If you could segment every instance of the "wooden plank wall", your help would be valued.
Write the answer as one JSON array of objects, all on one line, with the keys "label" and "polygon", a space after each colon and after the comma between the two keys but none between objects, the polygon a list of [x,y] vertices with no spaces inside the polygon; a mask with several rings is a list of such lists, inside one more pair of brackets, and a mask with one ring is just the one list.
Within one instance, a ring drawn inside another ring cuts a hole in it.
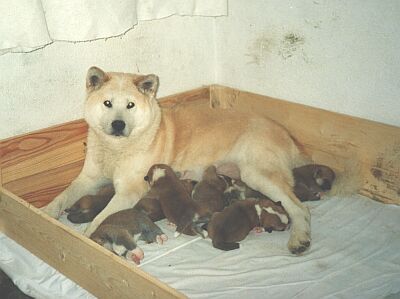
[{"label": "wooden plank wall", "polygon": [[[296,139],[303,145],[305,150],[315,162],[328,165],[340,172],[350,172],[346,176],[354,182],[361,181],[359,193],[379,201],[386,203],[400,204],[400,128],[380,123],[336,113],[299,104],[293,103],[217,85],[212,85],[210,89],[210,103],[212,107],[226,109],[238,109],[242,111],[249,111],[269,117],[285,126]],[[360,178],[351,178],[355,176]]]},{"label": "wooden plank wall", "polygon": [[84,121],[79,120],[46,129],[1,141],[0,145],[1,161],[1,172],[2,184],[5,188],[29,202],[35,206],[40,207],[44,205],[67,187],[67,186],[78,174],[83,164],[85,147],[84,144],[87,134],[87,126]]}]

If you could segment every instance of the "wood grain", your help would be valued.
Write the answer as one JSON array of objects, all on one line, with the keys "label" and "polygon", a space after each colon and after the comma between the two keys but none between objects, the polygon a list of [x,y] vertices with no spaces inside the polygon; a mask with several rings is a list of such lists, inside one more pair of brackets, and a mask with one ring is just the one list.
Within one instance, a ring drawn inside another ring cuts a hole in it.
[{"label": "wood grain", "polygon": [[400,204],[400,128],[359,118],[336,113],[299,104],[284,101],[231,88],[215,85],[210,88],[210,101],[213,107],[238,109],[242,111],[248,111],[269,117],[286,127],[299,143],[303,145],[305,150],[315,162],[325,164],[339,171],[351,171],[351,167],[356,165],[361,168],[352,174],[360,176],[363,183],[359,193],[386,203]]},{"label": "wood grain", "polygon": [[8,236],[56,269],[99,298],[185,298],[183,294],[154,278],[150,275],[76,232],[48,216],[3,188],[0,188],[0,229]]},{"label": "wood grain", "polygon": [[84,160],[84,144],[87,134],[87,125],[83,120],[78,120],[46,129],[1,141],[0,145],[1,161],[1,172],[3,184],[62,166]]},{"label": "wood grain", "polygon": [[51,201],[67,187],[73,179],[77,177],[83,166],[83,160],[68,164],[25,177],[6,183],[2,186],[8,190],[12,190],[12,193],[24,199],[24,200],[38,208],[45,206]]}]

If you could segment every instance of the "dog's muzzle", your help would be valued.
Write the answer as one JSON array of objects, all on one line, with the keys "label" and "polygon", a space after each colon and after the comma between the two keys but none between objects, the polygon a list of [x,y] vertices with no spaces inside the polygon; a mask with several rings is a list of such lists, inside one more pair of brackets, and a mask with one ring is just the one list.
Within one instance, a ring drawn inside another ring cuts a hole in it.
[{"label": "dog's muzzle", "polygon": [[112,135],[119,136],[123,135],[123,130],[125,129],[126,125],[124,121],[120,120],[116,120],[111,123],[111,125],[113,130]]}]

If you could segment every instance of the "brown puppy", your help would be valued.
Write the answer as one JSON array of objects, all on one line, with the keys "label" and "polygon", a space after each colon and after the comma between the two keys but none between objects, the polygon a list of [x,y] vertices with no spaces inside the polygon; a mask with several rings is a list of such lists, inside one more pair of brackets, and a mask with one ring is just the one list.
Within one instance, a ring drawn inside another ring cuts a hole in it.
[{"label": "brown puppy", "polygon": [[248,199],[239,201],[226,208],[221,212],[217,212],[213,214],[210,221],[207,226],[208,236],[212,239],[212,243],[215,248],[228,251],[239,248],[239,242],[244,239],[253,228],[258,227],[262,227],[267,231],[277,230],[281,231],[286,229],[288,227],[289,221],[288,215],[279,202],[275,203],[267,199]]},{"label": "brown puppy", "polygon": [[320,200],[323,193],[330,190],[335,179],[335,174],[333,170],[327,166],[315,164],[307,165],[293,169],[293,174],[295,181],[294,192],[297,197],[302,201],[311,201]]},{"label": "brown puppy", "polygon": [[195,235],[197,232],[193,224],[201,215],[198,214],[199,207],[195,201],[191,198],[190,194],[171,168],[167,165],[163,164],[154,164],[149,170],[144,179],[149,183],[156,197],[160,203],[163,212],[166,218],[172,223],[176,225],[176,231],[178,234],[183,233],[189,235]]},{"label": "brown puppy", "polygon": [[114,196],[115,192],[113,185],[109,184],[101,188],[96,195],[87,195],[81,198],[73,205],[68,209],[64,211],[68,213],[67,219],[73,223],[84,223],[92,221],[107,205],[110,201],[113,196]]},{"label": "brown puppy", "polygon": [[[155,222],[165,218],[165,216],[162,210],[161,205],[158,199],[160,198],[159,190],[156,188],[151,188],[144,197],[142,197],[138,203],[134,208],[146,214],[151,220]],[[179,180],[190,195],[194,186],[197,182],[189,179]]]},{"label": "brown puppy", "polygon": [[197,202],[199,210],[199,215],[207,215],[211,216],[215,212],[222,211],[225,206],[224,201],[224,191],[229,187],[227,181],[221,177],[217,175],[217,170],[215,166],[209,166],[204,172],[201,181],[195,185],[193,189],[192,196],[193,200]]},{"label": "brown puppy", "polygon": [[[112,184],[101,187],[96,195],[88,195],[81,198],[70,208],[65,210],[68,214],[67,219],[73,223],[86,223],[92,221],[106,206],[110,201],[115,192]],[[150,190],[138,203],[134,208],[144,213],[154,222],[165,218],[160,205],[154,192],[154,190]],[[197,182],[196,181],[185,179],[187,180],[181,180],[188,192],[191,193],[194,186]]]},{"label": "brown puppy", "polygon": [[138,265],[144,256],[141,248],[137,247],[136,242],[138,240],[142,240],[148,243],[156,242],[160,244],[167,240],[167,237],[158,226],[151,221],[146,215],[132,208],[132,209],[123,210],[111,215],[105,219],[90,237],[94,241],[121,256],[125,256],[129,260],[133,261]]}]

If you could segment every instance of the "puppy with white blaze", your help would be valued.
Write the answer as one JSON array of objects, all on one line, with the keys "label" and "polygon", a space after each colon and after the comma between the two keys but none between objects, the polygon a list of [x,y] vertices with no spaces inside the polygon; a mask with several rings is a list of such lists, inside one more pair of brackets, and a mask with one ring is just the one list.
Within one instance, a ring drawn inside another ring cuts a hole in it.
[{"label": "puppy with white blaze", "polygon": [[160,107],[156,99],[156,95],[159,83],[158,77],[154,75],[140,75],[125,73],[105,72],[96,67],[91,67],[88,71],[86,83],[87,97],[85,104],[85,119],[89,126],[86,158],[82,171],[74,181],[43,210],[56,219],[67,208],[84,195],[95,194],[102,185],[113,182],[116,193],[104,210],[96,216],[85,232],[88,237],[107,216],[121,210],[133,207],[149,188],[143,178],[152,164],[161,163],[169,165],[176,171],[195,170],[204,170],[209,164],[217,165],[230,162],[237,164],[240,169],[242,180],[250,187],[268,196],[274,201],[280,201],[291,218],[291,231],[288,247],[292,253],[299,254],[305,251],[311,245],[310,212],[292,192],[294,183],[292,172],[293,168],[304,164],[304,158],[291,136],[284,128],[272,120],[255,115],[236,111],[232,109],[211,109],[206,101],[191,101],[164,108]]}]

